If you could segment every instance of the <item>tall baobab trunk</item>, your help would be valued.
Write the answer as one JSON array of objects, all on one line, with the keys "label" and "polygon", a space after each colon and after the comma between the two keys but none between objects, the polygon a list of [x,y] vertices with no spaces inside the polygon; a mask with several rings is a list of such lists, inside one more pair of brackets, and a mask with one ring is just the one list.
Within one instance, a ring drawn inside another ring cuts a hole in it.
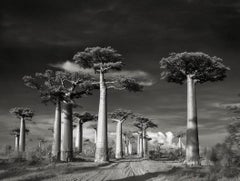
[{"label": "tall baobab trunk", "polygon": [[132,155],[132,144],[129,140],[128,145],[128,151],[129,155]]},{"label": "tall baobab trunk", "polygon": [[25,140],[26,142],[25,138],[26,140],[25,135],[25,128],[26,130],[25,126],[25,122],[24,118],[21,118],[20,129],[20,136],[19,140],[20,138],[19,143],[19,150],[20,152],[24,152],[25,150]]},{"label": "tall baobab trunk", "polygon": [[189,74],[187,77],[187,125],[186,144],[186,163],[189,165],[199,165],[199,144],[198,133],[197,116],[197,112],[196,95],[195,82],[191,77]]},{"label": "tall baobab trunk", "polygon": [[128,156],[129,154],[128,144],[126,142],[124,147],[125,149],[124,153],[125,151],[125,156]]},{"label": "tall baobab trunk", "polygon": [[57,161],[60,160],[60,156],[61,140],[61,103],[59,99],[58,99],[56,103],[55,115],[53,135],[53,142],[52,151],[52,155]]},{"label": "tall baobab trunk", "polygon": [[143,156],[146,157],[148,156],[147,149],[147,143],[146,134],[146,130],[144,130],[143,133],[143,139],[142,137],[143,141]]},{"label": "tall baobab trunk", "polygon": [[119,120],[119,122],[117,122],[116,133],[116,156],[114,156],[118,159],[122,158],[123,156],[122,141],[122,124]]},{"label": "tall baobab trunk", "polygon": [[16,134],[15,137],[15,152],[18,152],[19,150],[19,135]]},{"label": "tall baobab trunk", "polygon": [[83,126],[82,128],[83,124],[82,125],[81,120],[79,120],[77,128],[77,137],[76,141],[77,145],[76,143],[77,150],[80,154],[82,152],[82,148],[83,136]]},{"label": "tall baobab trunk", "polygon": [[137,155],[140,155],[140,141],[141,137],[140,139],[140,134],[138,134],[137,141]]},{"label": "tall baobab trunk", "polygon": [[140,142],[139,147],[139,157],[143,157],[143,142],[142,133],[140,136],[140,140],[139,144]]},{"label": "tall baobab trunk", "polygon": [[101,71],[100,74],[100,92],[99,111],[98,116],[97,135],[97,139],[95,157],[95,162],[99,162],[99,163],[103,162],[107,162],[109,160],[108,155],[108,147],[107,128],[107,88],[105,84],[104,77],[104,75]]},{"label": "tall baobab trunk", "polygon": [[146,139],[146,152],[148,157],[148,145],[149,147],[148,142],[150,140]]},{"label": "tall baobab trunk", "polygon": [[62,141],[61,146],[61,161],[72,161],[73,157],[73,138],[72,121],[72,104],[68,103],[64,103],[63,105],[62,114],[62,128],[61,137]]},{"label": "tall baobab trunk", "polygon": [[182,154],[182,144],[181,137],[179,137],[178,140],[178,146],[180,157]]},{"label": "tall baobab trunk", "polygon": [[97,141],[97,129],[94,129],[94,142],[96,145]]}]

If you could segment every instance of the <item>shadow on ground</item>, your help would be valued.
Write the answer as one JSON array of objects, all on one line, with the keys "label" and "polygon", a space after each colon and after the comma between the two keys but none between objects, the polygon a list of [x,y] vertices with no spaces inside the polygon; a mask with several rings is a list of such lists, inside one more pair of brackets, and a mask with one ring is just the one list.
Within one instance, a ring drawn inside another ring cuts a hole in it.
[{"label": "shadow on ground", "polygon": [[143,175],[133,176],[125,178],[113,180],[110,181],[145,181],[149,179],[158,177],[160,175],[169,175],[174,174],[180,170],[181,170],[181,168],[173,167],[172,169],[168,171],[164,171],[149,173],[147,173]]}]

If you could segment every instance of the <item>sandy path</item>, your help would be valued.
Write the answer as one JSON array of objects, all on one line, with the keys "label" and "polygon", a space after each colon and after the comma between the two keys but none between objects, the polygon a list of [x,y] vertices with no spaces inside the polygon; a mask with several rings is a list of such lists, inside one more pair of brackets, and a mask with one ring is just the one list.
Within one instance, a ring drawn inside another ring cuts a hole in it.
[{"label": "sandy path", "polygon": [[48,181],[52,180],[52,181],[56,180],[65,181],[95,181],[116,180],[130,180],[128,181],[135,180],[139,181],[144,180],[152,180],[152,179],[157,177],[162,174],[163,174],[163,176],[161,180],[165,180],[164,178],[164,174],[173,168],[174,164],[175,163],[170,163],[168,162],[166,163],[147,160],[125,160],[123,161],[115,162],[105,166],[98,167],[93,170],[94,169],[86,170],[82,170],[80,169],[71,173],[66,174],[64,175],[60,175],[56,177],[47,179]]},{"label": "sandy path", "polygon": [[104,165],[99,165],[93,162],[72,162],[68,164],[64,163],[56,165],[56,167],[49,166],[43,167],[38,167],[33,169],[27,168],[27,172],[9,178],[4,180],[15,181],[32,181],[34,180],[38,181],[42,180],[49,181],[112,181],[147,181],[145,180],[152,181],[169,181],[168,176],[172,172],[172,168],[180,166],[180,163],[168,161],[157,161],[136,159],[132,158],[133,159],[126,159],[118,161],[114,161]]}]

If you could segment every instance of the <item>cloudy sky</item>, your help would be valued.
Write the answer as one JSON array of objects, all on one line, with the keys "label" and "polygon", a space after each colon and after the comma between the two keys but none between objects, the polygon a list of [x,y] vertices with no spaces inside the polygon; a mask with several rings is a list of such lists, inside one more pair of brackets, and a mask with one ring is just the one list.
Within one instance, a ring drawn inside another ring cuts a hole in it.
[{"label": "cloudy sky", "polygon": [[[240,32],[240,4],[238,0],[120,0],[113,1],[109,0],[91,0],[86,1],[80,0],[73,1],[53,0],[34,1],[30,0],[2,0],[0,6],[0,80],[1,84],[0,93],[0,143],[5,144],[9,142],[13,143],[13,139],[9,134],[9,130],[19,126],[19,121],[9,114],[9,109],[16,106],[30,106],[36,113],[32,123],[27,123],[32,132],[28,137],[34,140],[42,134],[50,137],[51,133],[45,129],[51,126],[53,119],[54,107],[50,105],[46,106],[41,104],[37,92],[24,86],[21,78],[25,75],[31,75],[35,72],[42,72],[52,64],[57,64],[71,59],[77,51],[82,51],[85,47],[100,46],[111,46],[119,51],[124,58],[126,72],[131,71],[138,75],[145,75],[155,83],[141,93],[109,92],[109,112],[119,107],[133,110],[135,112],[143,114],[152,118],[159,128],[151,131],[174,131],[185,129],[186,121],[186,85],[177,85],[160,80],[159,60],[171,52],[194,51],[202,51],[212,56],[216,55],[222,58],[227,66],[232,67],[225,81],[221,82],[197,85],[200,144],[204,146],[210,146],[222,140],[225,135],[225,127],[230,121],[229,116],[223,108],[225,104],[237,103],[239,99],[237,95],[240,91],[239,79],[240,75]],[[98,91],[92,96],[78,101],[84,107],[75,111],[86,111],[97,112],[98,104]],[[128,121],[125,125],[129,127],[132,123]],[[111,125],[110,130],[114,130]]]}]

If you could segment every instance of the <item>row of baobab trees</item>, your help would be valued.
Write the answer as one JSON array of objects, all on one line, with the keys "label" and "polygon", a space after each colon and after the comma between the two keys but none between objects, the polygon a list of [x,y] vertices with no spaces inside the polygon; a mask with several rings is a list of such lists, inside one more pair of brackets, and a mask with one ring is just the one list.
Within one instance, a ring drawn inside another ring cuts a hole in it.
[{"label": "row of baobab trees", "polygon": [[[152,139],[147,136],[146,131],[149,128],[154,128],[158,127],[150,119],[140,115],[135,115],[129,110],[118,109],[113,112],[109,114],[109,119],[117,123],[116,125],[115,158],[119,159],[123,158],[123,152],[126,155],[132,155],[133,151],[132,150],[132,143],[137,142],[137,155],[140,157],[148,157],[148,141]],[[10,112],[20,118],[20,129],[16,129],[12,130],[12,133],[15,137],[15,151],[20,152],[24,152],[26,146],[25,135],[30,131],[26,128],[25,121],[26,119],[30,121],[33,115],[33,113],[30,108],[17,107],[10,110]],[[97,116],[88,112],[80,113],[75,112],[73,115],[74,124],[73,125],[73,129],[76,128],[75,150],[79,153],[82,153],[83,149],[83,124],[92,121],[96,121]],[[135,131],[127,131],[127,130],[123,132],[123,124],[127,119],[136,120],[133,124],[139,130]],[[96,124],[90,124],[89,128],[93,128],[95,132],[95,144],[97,141],[97,129]],[[45,143],[45,139],[39,138],[39,148],[41,148],[41,143]],[[73,140],[69,140],[70,144],[74,145],[73,144]],[[135,135],[137,135],[137,141],[135,139]],[[125,146],[123,150],[123,141]],[[73,134],[72,130],[70,134]]]},{"label": "row of baobab trees", "polygon": [[[123,67],[122,56],[117,51],[110,47],[100,48],[102,47],[92,47],[76,53],[73,57],[73,63],[85,69],[93,69],[95,74],[99,74],[98,78],[94,75],[85,73],[84,71],[74,72],[59,71],[47,70],[43,73],[37,73],[33,76],[24,76],[23,78],[25,85],[38,91],[41,99],[44,103],[51,102],[56,106],[55,119],[53,127],[54,131],[53,138],[52,154],[56,159],[65,161],[72,160],[73,155],[72,148],[72,134],[73,108],[77,106],[75,100],[85,96],[91,95],[93,90],[100,89],[100,95],[97,125],[97,135],[95,157],[95,162],[106,162],[109,160],[107,151],[108,139],[107,135],[108,131],[107,95],[108,89],[127,90],[131,92],[138,92],[143,90],[143,85],[136,79],[123,76],[115,77],[108,77],[104,75],[112,71],[121,71]],[[217,57],[213,57],[201,52],[185,52],[181,53],[171,53],[169,57],[160,59],[161,78],[173,83],[182,84],[187,83],[187,120],[186,143],[186,163],[189,165],[200,165],[197,117],[196,86],[199,83],[221,81],[226,77],[226,73],[229,68],[223,64],[223,60]],[[120,145],[117,149],[116,157],[121,157],[122,153],[122,135],[117,133],[116,140],[116,145]],[[112,118],[117,120],[117,132],[121,132],[122,127],[122,123],[121,119]],[[29,117],[23,116],[21,123],[21,128],[24,127],[24,119]],[[142,128],[143,123],[139,122],[139,128]],[[144,139],[145,131],[141,131]],[[144,144],[142,140],[141,144]]]}]

